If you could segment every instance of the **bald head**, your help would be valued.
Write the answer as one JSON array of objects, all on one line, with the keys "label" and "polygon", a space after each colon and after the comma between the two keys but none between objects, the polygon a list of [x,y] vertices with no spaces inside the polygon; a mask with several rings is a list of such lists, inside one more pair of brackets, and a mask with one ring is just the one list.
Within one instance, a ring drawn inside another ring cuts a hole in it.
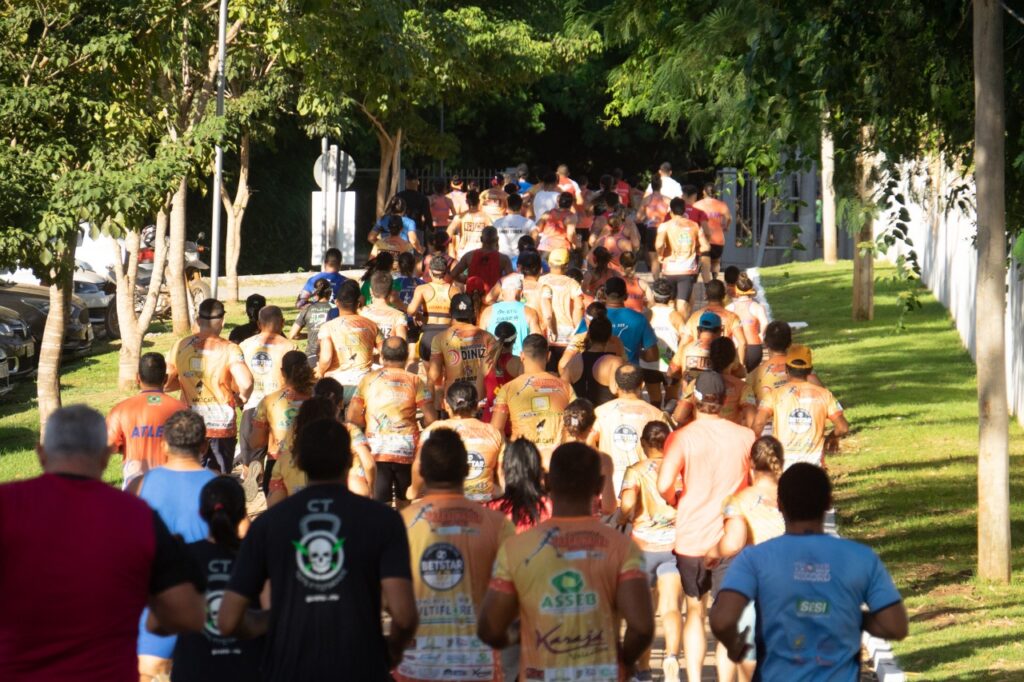
[{"label": "bald head", "polygon": [[409,353],[408,344],[405,340],[397,336],[391,336],[383,341],[381,353],[381,357],[385,366],[404,368],[408,360]]},{"label": "bald head", "polygon": [[48,473],[70,473],[100,479],[106,467],[110,452],[107,440],[106,422],[100,413],[84,405],[73,405],[56,410],[47,420],[42,442],[37,449],[43,469]]},{"label": "bald head", "polygon": [[281,308],[273,305],[262,307],[258,315],[258,321],[259,329],[263,332],[271,332],[279,334],[283,331],[284,317]]}]

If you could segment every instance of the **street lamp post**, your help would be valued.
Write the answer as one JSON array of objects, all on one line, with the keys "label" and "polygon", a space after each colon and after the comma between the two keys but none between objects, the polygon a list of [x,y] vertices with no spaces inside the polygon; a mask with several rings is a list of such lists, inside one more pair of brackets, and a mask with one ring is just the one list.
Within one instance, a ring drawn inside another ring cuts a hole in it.
[{"label": "street lamp post", "polygon": [[[211,250],[211,294],[214,299],[218,299],[218,285],[220,270],[221,230],[221,196],[223,165],[223,147],[218,143],[215,148],[215,165],[213,182],[212,201]],[[225,71],[226,43],[227,0],[220,0],[219,12],[217,82],[216,115],[221,118],[224,114]]]}]

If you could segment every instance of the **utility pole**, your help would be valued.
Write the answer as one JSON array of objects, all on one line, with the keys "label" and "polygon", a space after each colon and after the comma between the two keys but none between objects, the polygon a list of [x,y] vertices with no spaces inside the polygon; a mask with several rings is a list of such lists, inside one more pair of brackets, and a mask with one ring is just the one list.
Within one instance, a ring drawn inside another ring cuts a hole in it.
[{"label": "utility pole", "polygon": [[[215,164],[212,197],[211,246],[211,294],[214,299],[218,299],[218,285],[220,266],[222,201],[221,195],[223,168],[223,147],[218,143],[215,148]],[[218,34],[217,92],[216,105],[216,115],[221,118],[224,114],[226,40],[227,6],[227,0],[220,0]]]}]

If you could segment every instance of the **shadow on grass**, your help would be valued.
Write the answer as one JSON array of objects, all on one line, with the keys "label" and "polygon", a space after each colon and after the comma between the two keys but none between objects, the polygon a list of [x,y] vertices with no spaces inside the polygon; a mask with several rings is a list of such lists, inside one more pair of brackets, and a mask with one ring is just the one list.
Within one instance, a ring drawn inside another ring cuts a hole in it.
[{"label": "shadow on grass", "polygon": [[38,431],[34,429],[26,427],[2,427],[0,433],[0,458],[9,453],[27,449],[33,449],[37,443],[38,437]]},{"label": "shadow on grass", "polygon": [[[940,665],[970,658],[978,652],[1008,644],[1014,644],[1020,641],[1020,632],[1011,632],[1007,634],[969,638],[960,641],[908,652],[901,656],[900,661],[905,669],[922,672]],[[975,671],[958,675],[948,679],[963,680],[988,681],[1002,679],[1021,680],[1021,673],[993,671]],[[1005,678],[992,676],[1005,673]]]}]

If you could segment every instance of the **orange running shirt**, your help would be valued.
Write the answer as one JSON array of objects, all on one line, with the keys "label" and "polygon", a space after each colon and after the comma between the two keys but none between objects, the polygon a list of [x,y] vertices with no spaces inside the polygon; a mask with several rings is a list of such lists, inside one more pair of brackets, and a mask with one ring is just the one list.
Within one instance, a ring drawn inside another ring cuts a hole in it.
[{"label": "orange running shirt", "polygon": [[819,466],[823,465],[824,438],[826,422],[839,416],[844,409],[828,389],[803,381],[787,383],[766,393],[760,402],[759,409],[772,409],[773,434],[784,446],[786,468],[797,462],[806,462]]},{"label": "orange running shirt", "polygon": [[500,513],[485,508],[458,494],[429,494],[401,511],[409,539],[413,583],[419,618],[416,635],[396,671],[395,679],[399,682],[432,682],[438,680],[466,680],[472,682],[487,682],[501,679],[500,652],[493,650],[476,637],[477,613],[487,588],[494,560],[501,544],[515,533],[513,525]]},{"label": "orange running shirt", "polygon": [[464,493],[467,498],[479,502],[489,501],[494,497],[495,487],[494,482],[504,444],[503,434],[491,425],[474,418],[466,419],[449,419],[434,422],[421,433],[421,442],[428,440],[431,432],[437,429],[446,428],[456,432],[461,438],[466,448],[468,456],[469,472],[464,483]]},{"label": "orange running shirt", "polygon": [[722,322],[722,335],[731,339],[739,338],[743,339],[743,323],[737,314],[717,305],[713,306],[706,306],[693,312],[688,319],[685,326],[685,333],[691,341],[698,338],[698,329],[700,317],[706,312],[712,312],[720,317]]},{"label": "orange running shirt", "polygon": [[618,659],[619,618],[615,601],[618,585],[626,580],[646,579],[642,552],[630,539],[592,517],[556,517],[505,541],[498,553],[489,589],[516,595],[521,619],[521,659],[519,679],[528,682],[546,680],[587,680],[618,681],[624,673]]},{"label": "orange running shirt", "polygon": [[485,396],[484,378],[494,365],[501,347],[490,333],[476,327],[461,326],[448,328],[435,336],[431,344],[431,356],[440,355],[444,368],[444,395],[451,385],[457,381],[462,380],[473,382],[477,389],[477,396]]},{"label": "orange running shirt", "polygon": [[657,480],[662,458],[653,458],[640,461],[630,466],[625,472],[622,482],[621,491],[635,490],[637,510],[632,520],[632,538],[644,552],[670,552],[674,547],[676,510],[665,502],[658,491]]},{"label": "orange running shirt", "polygon": [[245,405],[245,409],[254,408],[263,397],[278,390],[284,386],[282,371],[283,356],[288,352],[298,348],[296,344],[280,335],[269,335],[261,333],[247,339],[239,344],[254,380],[252,392]]},{"label": "orange running shirt", "polygon": [[302,403],[310,397],[286,387],[270,394],[261,399],[257,406],[252,423],[265,425],[268,430],[268,454],[272,459],[291,458],[292,446],[294,434],[293,424]]},{"label": "orange running shirt", "polygon": [[546,469],[553,450],[564,441],[563,414],[566,406],[576,398],[571,385],[560,378],[547,372],[528,375],[521,375],[498,389],[495,400],[493,413],[505,412],[510,420],[512,432],[510,441],[523,436],[534,442],[540,451]]},{"label": "orange running shirt", "polygon": [[371,258],[382,252],[386,252],[391,253],[394,257],[414,250],[414,248],[407,240],[400,236],[387,235],[380,238],[374,244],[370,254]]},{"label": "orange running shirt", "polygon": [[704,212],[707,217],[709,232],[708,236],[710,244],[715,245],[725,245],[725,227],[731,216],[728,206],[725,202],[711,197],[706,197],[694,203],[694,207]]},{"label": "orange running shirt", "polygon": [[455,213],[455,207],[452,201],[448,196],[442,195],[431,195],[429,201],[430,211],[434,228],[446,228],[451,221],[452,214]]},{"label": "orange running shirt", "polygon": [[594,431],[599,437],[597,449],[611,456],[614,466],[614,487],[618,495],[626,469],[645,457],[639,438],[648,422],[658,421],[668,424],[668,420],[660,409],[642,399],[618,398],[596,407]]},{"label": "orange running shirt", "polygon": [[357,314],[345,314],[327,322],[319,329],[320,344],[331,343],[334,349],[334,359],[324,376],[336,379],[342,385],[355,386],[371,368],[377,337],[379,332],[375,323]]},{"label": "orange running shirt", "polygon": [[456,216],[464,214],[468,209],[468,205],[466,201],[466,192],[459,190],[453,190],[445,196],[452,202],[452,203]]},{"label": "orange running shirt", "polygon": [[771,500],[765,498],[757,488],[749,487],[740,492],[727,498],[723,506],[723,515],[726,520],[733,518],[742,518],[747,528],[748,544],[758,544],[785,534],[785,523],[782,515],[776,504]]},{"label": "orange running shirt", "polygon": [[691,220],[676,215],[673,219],[658,226],[658,234],[666,234],[667,253],[662,256],[663,275],[690,275],[697,274],[699,267],[700,243],[698,234],[700,229],[699,225]]},{"label": "orange running shirt", "polygon": [[163,448],[163,428],[167,419],[174,413],[188,408],[186,404],[157,389],[145,390],[119,403],[112,409],[107,418],[108,444],[123,455],[123,481],[125,485],[133,478],[162,465],[167,461]]},{"label": "orange running shirt", "polygon": [[[282,491],[289,495],[294,495],[306,486],[308,482],[305,472],[298,468],[291,456],[278,458],[273,469],[269,486],[269,492]],[[360,476],[366,476],[359,458],[354,452],[357,447],[369,447],[364,434],[357,426],[345,423],[345,426],[350,436],[350,440],[353,451],[352,465],[349,474],[350,480],[353,475]]]},{"label": "orange running shirt", "polygon": [[758,403],[764,398],[768,392],[787,383],[788,379],[784,355],[766,357],[750,374],[747,379],[747,392]]},{"label": "orange running shirt", "polygon": [[762,336],[761,319],[757,312],[764,316],[764,310],[760,303],[752,296],[737,297],[726,309],[739,317],[745,340],[748,345],[762,345]]},{"label": "orange running shirt", "polygon": [[538,221],[540,228],[538,250],[548,252],[557,249],[564,249],[571,250],[572,246],[567,235],[569,218],[573,215],[571,211],[557,208],[551,210]]},{"label": "orange running shirt", "polygon": [[456,239],[457,251],[457,258],[462,258],[466,253],[482,247],[481,234],[484,228],[491,225],[492,221],[489,215],[482,211],[464,213],[456,218],[451,227],[458,226],[460,231]]},{"label": "orange running shirt", "polygon": [[236,435],[236,420],[235,399],[230,368],[235,363],[245,364],[245,358],[239,346],[219,337],[203,337],[192,335],[176,341],[168,356],[168,363],[176,368],[181,389],[181,399],[192,410],[204,418],[208,438],[232,437]]},{"label": "orange running shirt", "polygon": [[[756,409],[757,402],[749,392],[747,384],[743,380],[725,372],[722,377],[726,385],[725,398],[719,416],[735,423],[741,423],[743,408],[748,406]],[[696,400],[693,394],[695,377],[694,381],[685,381],[682,390],[682,399],[690,401],[693,406],[694,414],[696,410]]]},{"label": "orange running shirt", "polygon": [[351,401],[365,409],[366,435],[375,460],[385,462],[412,463],[418,441],[419,429],[416,417],[417,409],[432,401],[432,394],[420,377],[403,369],[385,367],[368,373],[361,381]]},{"label": "orange running shirt", "polygon": [[669,200],[659,193],[654,195],[653,193],[644,200],[644,206],[645,222],[647,226],[656,228],[662,224],[669,216]]},{"label": "orange running shirt", "polygon": [[375,323],[378,329],[378,333],[375,345],[376,351],[380,352],[384,340],[389,337],[397,335],[397,327],[407,327],[407,319],[404,313],[388,305],[375,303],[359,309],[359,315]]},{"label": "orange running shirt", "polygon": [[565,345],[569,343],[573,336],[578,325],[574,322],[572,314],[574,300],[582,311],[582,289],[579,283],[568,275],[552,274],[541,275],[538,281],[541,287],[541,299],[550,301],[557,325],[557,330],[548,330],[554,332],[556,345]]},{"label": "orange running shirt", "polygon": [[726,498],[747,486],[750,469],[750,451],[755,439],[754,431],[721,418],[701,418],[672,433],[665,444],[665,455],[662,467],[681,474],[684,492],[677,505],[675,551],[679,556],[702,557],[719,542],[724,532],[723,505]]}]

